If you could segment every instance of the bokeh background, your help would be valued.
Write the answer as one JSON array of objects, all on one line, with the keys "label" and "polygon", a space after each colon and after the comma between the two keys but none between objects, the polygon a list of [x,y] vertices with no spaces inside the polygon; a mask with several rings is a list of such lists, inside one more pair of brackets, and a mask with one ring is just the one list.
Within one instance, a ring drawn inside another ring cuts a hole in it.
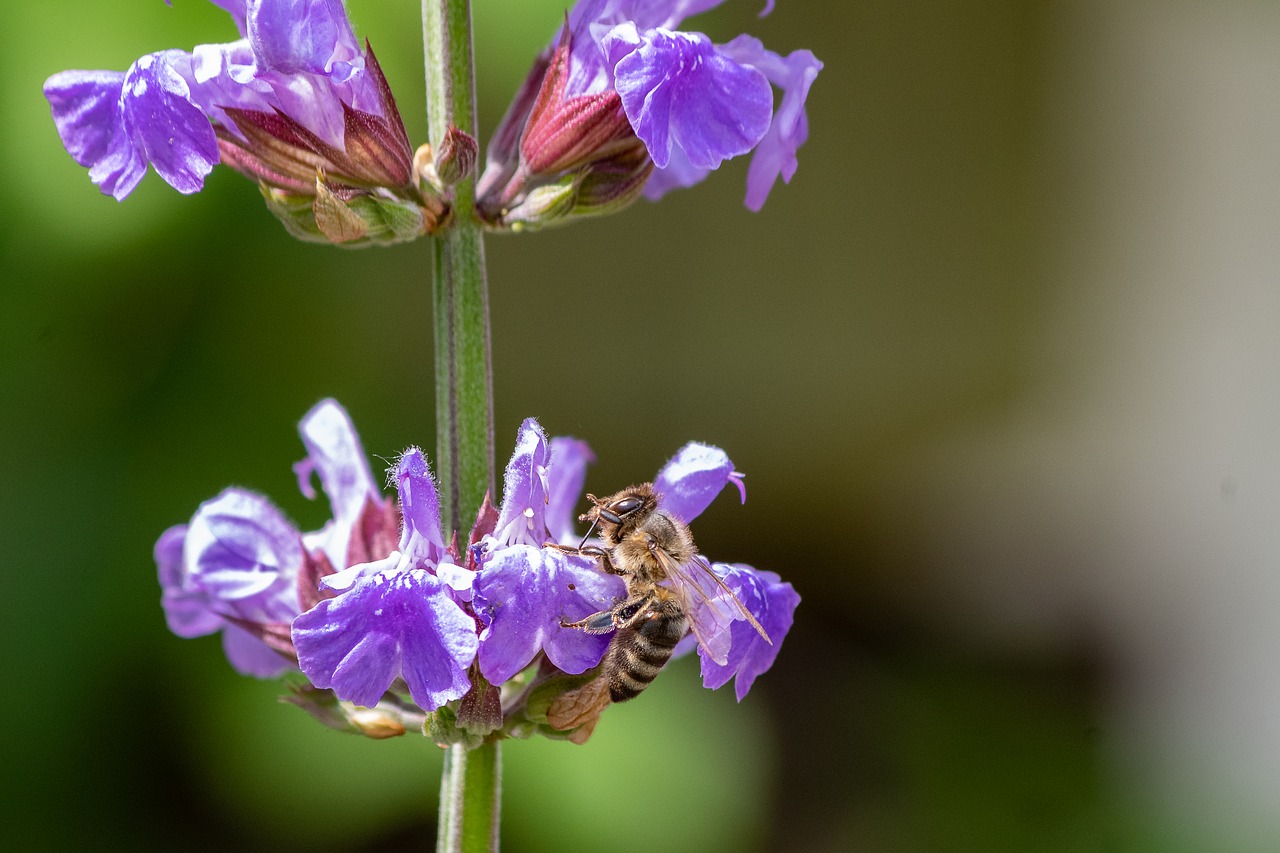
[{"label": "bokeh background", "polygon": [[[864,2],[787,0],[761,22],[757,3],[736,0],[689,24],[723,42],[746,30],[780,52],[807,46],[827,63],[808,102],[812,134],[795,179],[754,215],[741,206],[746,162],[732,162],[701,186],[596,222],[488,242],[499,464],[523,416],[590,441],[599,457],[587,487],[606,492],[645,478],[690,438],[722,445],[747,475],[750,501],[718,500],[694,529],[706,554],[780,571],[805,597],[777,663],[744,702],[700,688],[695,661],[676,663],[640,701],[612,709],[588,746],[519,741],[505,748],[504,849],[513,853],[569,849],[705,851],[1172,851],[1280,849],[1280,22],[1280,4],[1261,2]],[[293,243],[240,176],[217,169],[199,196],[180,197],[152,174],[122,205],[100,195],[60,146],[39,86],[61,68],[124,68],[145,52],[235,37],[225,13],[196,0],[71,0],[6,4],[9,47],[0,54],[3,227],[0,231],[0,647],[4,666],[0,835],[6,849],[407,851],[432,845],[440,752],[420,737],[374,743],[329,732],[276,699],[283,687],[237,677],[212,638],[183,642],[165,631],[150,553],[155,537],[229,483],[261,490],[307,529],[326,515],[299,495],[289,465],[303,454],[294,424],[317,399],[332,395],[348,406],[370,454],[389,459],[410,443],[434,446],[428,246],[352,252]],[[492,130],[533,56],[558,27],[563,0],[474,0],[482,135]],[[426,138],[417,4],[349,0],[358,31],[376,46],[415,142]]]}]

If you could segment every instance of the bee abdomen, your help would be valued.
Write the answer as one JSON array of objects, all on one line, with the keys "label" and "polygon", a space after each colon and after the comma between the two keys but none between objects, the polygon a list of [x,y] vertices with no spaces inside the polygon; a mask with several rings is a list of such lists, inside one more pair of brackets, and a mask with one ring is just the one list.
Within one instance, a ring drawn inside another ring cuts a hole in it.
[{"label": "bee abdomen", "polygon": [[675,647],[687,629],[687,622],[683,616],[663,616],[645,621],[637,629],[625,628],[618,630],[608,652],[606,662],[611,700],[615,702],[627,701],[646,689],[669,660]]}]

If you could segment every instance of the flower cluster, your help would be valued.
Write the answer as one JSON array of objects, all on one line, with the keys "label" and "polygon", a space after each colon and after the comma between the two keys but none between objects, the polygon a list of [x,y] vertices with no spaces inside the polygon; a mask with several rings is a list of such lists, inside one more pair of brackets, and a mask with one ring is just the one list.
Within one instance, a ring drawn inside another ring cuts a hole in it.
[{"label": "flower cluster", "polygon": [[184,194],[198,192],[212,168],[221,161],[258,182],[271,209],[299,238],[349,245],[393,243],[434,231],[448,212],[444,200],[416,174],[413,153],[389,87],[370,48],[357,41],[341,0],[210,0],[230,14],[241,38],[229,43],[199,45],[192,51],[166,50],[142,56],[126,71],[64,71],[50,77],[43,88],[64,146],[103,191],[121,201],[134,190],[150,165],[166,182]]},{"label": "flower cluster", "polygon": [[[299,428],[309,456],[296,466],[303,492],[314,498],[313,472],[332,505],[334,518],[318,531],[302,534],[267,499],[242,489],[229,489],[201,506],[189,524],[167,529],[155,546],[163,603],[171,631],[188,638],[222,630],[228,659],[241,673],[271,678],[296,666],[311,684],[296,691],[295,699],[330,724],[379,737],[403,732],[405,719],[426,721],[431,734],[444,741],[504,727],[507,735],[539,730],[558,735],[528,702],[531,687],[545,685],[561,691],[592,677],[612,637],[573,629],[569,624],[612,607],[627,594],[620,578],[602,572],[597,559],[554,546],[577,544],[572,517],[592,454],[584,441],[547,437],[532,418],[522,423],[505,478],[501,508],[485,505],[463,549],[441,527],[437,492],[422,451],[412,448],[390,470],[399,508],[380,498],[351,422],[337,402],[323,401],[305,416]],[[772,663],[789,628],[799,596],[776,575],[739,564],[712,564],[715,572],[768,634],[768,643],[744,620],[725,625],[723,635],[698,646],[705,685],[715,689],[734,677],[739,700]],[[665,465],[654,481],[667,511],[685,520],[695,518],[730,482],[742,490],[741,479],[722,450],[690,443]],[[695,644],[691,635],[681,645],[690,652]]]},{"label": "flower cluster", "polygon": [[[198,192],[215,164],[222,162],[257,182],[272,212],[300,239],[353,246],[394,243],[437,232],[451,217],[452,184],[474,174],[478,142],[455,127],[437,145],[412,150],[392,94],[371,49],[357,40],[341,0],[209,0],[229,13],[241,36],[237,41],[161,51],[141,57],[126,71],[63,71],[48,78],[44,88],[62,144],[104,192],[122,201],[139,184],[149,165],[180,193]],[[746,34],[719,45],[700,32],[676,30],[686,18],[717,6],[724,0],[580,0],[568,15],[559,38],[540,56],[491,141],[478,189],[477,215],[490,228],[520,230],[622,209],[642,193],[651,199],[699,182],[726,159],[752,152],[745,205],[760,210],[778,176],[789,182],[797,167],[796,152],[808,136],[805,100],[822,64],[806,49],[782,57]]]},{"label": "flower cluster", "polygon": [[[516,228],[547,224],[565,216],[606,212],[626,205],[641,192],[654,201],[672,189],[696,185],[725,160],[754,151],[748,174],[745,204],[759,211],[779,175],[788,183],[797,168],[796,152],[809,135],[804,103],[822,64],[808,49],[781,56],[746,34],[719,45],[702,33],[676,30],[686,18],[719,5],[724,0],[579,0],[568,16],[560,38],[540,56],[492,140],[479,189],[481,213],[494,225]],[[782,90],[781,103],[774,109],[774,86]],[[760,16],[773,10],[771,0]]]}]

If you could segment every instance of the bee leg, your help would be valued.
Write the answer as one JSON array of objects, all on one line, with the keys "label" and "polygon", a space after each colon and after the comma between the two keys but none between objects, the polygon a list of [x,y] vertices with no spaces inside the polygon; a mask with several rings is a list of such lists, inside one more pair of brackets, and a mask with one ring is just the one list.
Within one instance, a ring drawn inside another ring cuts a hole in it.
[{"label": "bee leg", "polygon": [[565,554],[592,557],[607,557],[607,553],[605,550],[595,546],[574,546],[555,543],[547,543],[544,547],[552,549]]},{"label": "bee leg", "polygon": [[561,627],[578,629],[591,634],[604,634],[625,626],[637,620],[637,616],[644,618],[645,612],[654,599],[651,595],[645,595],[625,600],[609,610],[598,612],[573,623],[561,621]]},{"label": "bee leg", "polygon": [[610,610],[598,612],[576,622],[569,622],[561,621],[561,627],[578,629],[590,634],[602,634],[614,631],[617,626],[614,620],[614,612]]}]

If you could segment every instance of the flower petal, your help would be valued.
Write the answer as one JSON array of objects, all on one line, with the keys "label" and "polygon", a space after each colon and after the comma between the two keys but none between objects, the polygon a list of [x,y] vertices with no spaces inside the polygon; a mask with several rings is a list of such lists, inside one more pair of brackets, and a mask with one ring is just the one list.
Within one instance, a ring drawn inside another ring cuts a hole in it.
[{"label": "flower petal", "polygon": [[[236,615],[249,618],[264,614],[280,617],[278,597],[290,595],[302,560],[300,533],[267,499],[250,492],[233,488],[202,504],[192,519],[185,538],[184,563],[200,587],[213,598],[226,603]],[[294,614],[297,608],[295,595]]]},{"label": "flower petal", "polygon": [[644,142],[657,168],[667,167],[673,146],[681,147],[693,167],[716,169],[724,160],[750,151],[768,131],[772,109],[772,91],[764,74],[721,53],[704,34],[654,29],[640,32],[631,22],[614,27],[601,43],[613,69],[615,86],[636,135]]},{"label": "flower petal", "polygon": [[207,594],[192,583],[183,563],[183,551],[187,530],[186,524],[169,527],[159,538],[154,548],[154,553],[162,595],[161,603],[169,630],[179,637],[191,638],[215,632],[224,624],[224,620],[210,609],[210,600]]},{"label": "flower petal", "polygon": [[666,168],[654,170],[645,185],[643,190],[645,197],[651,201],[656,201],[672,190],[690,187],[704,180],[710,173],[710,169],[693,166],[682,149],[673,147],[670,159]]},{"label": "flower petal", "polygon": [[661,507],[688,523],[701,514],[726,485],[732,482],[738,487],[743,502],[745,502],[745,486],[725,452],[718,447],[692,442],[683,447],[675,456],[664,465],[654,482],[655,490],[660,496]]},{"label": "flower petal", "polygon": [[64,146],[78,164],[90,168],[90,177],[105,193],[121,201],[133,190],[145,174],[146,163],[134,146],[126,130],[120,101],[125,79],[125,73],[105,71],[64,71],[49,77],[44,86],[44,93],[51,106],[54,122]]},{"label": "flower petal", "polygon": [[793,622],[795,609],[801,599],[790,583],[782,583],[777,573],[758,571],[744,564],[716,564],[716,568],[724,574],[727,583],[768,634],[771,642],[766,642],[746,620],[735,621],[732,626],[732,643],[726,664],[716,664],[700,649],[704,687],[716,690],[731,678],[735,678],[735,693],[739,702],[746,695],[756,677],[771,667]]},{"label": "flower petal", "polygon": [[399,549],[409,555],[418,563],[434,565],[442,560],[446,547],[440,524],[438,495],[424,455],[419,448],[413,447],[406,451],[397,463],[395,476],[404,524]]},{"label": "flower petal", "polygon": [[186,195],[202,189],[204,178],[220,160],[214,131],[210,120],[192,100],[188,82],[178,71],[190,69],[190,55],[176,49],[141,57],[126,74],[122,95],[125,129],[143,157],[167,183]]},{"label": "flower petal", "polygon": [[223,633],[223,650],[233,668],[241,674],[265,679],[274,678],[293,668],[292,664],[285,658],[249,632],[233,624],[226,624]]},{"label": "flower petal", "polygon": [[403,676],[417,705],[429,711],[463,695],[470,685],[465,672],[476,654],[475,622],[451,599],[441,581],[427,571],[415,569],[394,574],[383,573],[360,579],[347,593],[325,601],[293,620],[292,635],[302,670],[317,688],[332,688],[340,698],[368,707],[375,705],[397,676]]},{"label": "flower petal", "polygon": [[748,208],[757,211],[762,207],[777,177],[781,176],[784,182],[789,182],[797,168],[796,151],[808,138],[807,116],[804,107],[810,87],[824,65],[808,50],[796,50],[785,58],[765,49],[759,40],[743,34],[720,49],[738,61],[757,68],[775,85],[783,90],[782,102],[774,115],[768,131],[755,150],[748,172],[748,188],[745,203]]},{"label": "flower petal", "polygon": [[379,497],[368,463],[353,425],[345,409],[332,399],[326,399],[314,406],[299,423],[299,432],[308,451],[308,457],[294,465],[302,491],[310,497],[315,497],[309,481],[312,471],[318,474],[324,491],[331,501],[333,519],[317,542],[308,542],[309,547],[322,547],[332,566],[340,569],[350,565],[348,550],[352,532],[368,501]]},{"label": "flower petal", "polygon": [[566,555],[553,550],[517,545],[497,550],[487,559],[476,579],[476,611],[486,626],[480,635],[479,661],[481,673],[493,684],[503,684],[529,664],[540,649],[545,651],[550,661],[564,671],[576,675],[598,664],[611,638],[562,627],[560,622],[577,620],[611,607],[615,598],[626,594],[621,579],[598,572],[594,560]]},{"label": "flower petal", "polygon": [[502,506],[495,526],[494,539],[503,545],[518,544],[540,547],[547,540],[547,526],[545,517],[548,500],[548,468],[550,452],[544,432],[534,419],[530,418],[522,422],[513,454],[505,469]]},{"label": "flower petal", "polygon": [[[248,9],[248,35],[263,70],[285,74],[329,74],[335,61],[348,60],[360,52],[341,0],[257,0]],[[344,77],[334,82],[346,82]]]}]

